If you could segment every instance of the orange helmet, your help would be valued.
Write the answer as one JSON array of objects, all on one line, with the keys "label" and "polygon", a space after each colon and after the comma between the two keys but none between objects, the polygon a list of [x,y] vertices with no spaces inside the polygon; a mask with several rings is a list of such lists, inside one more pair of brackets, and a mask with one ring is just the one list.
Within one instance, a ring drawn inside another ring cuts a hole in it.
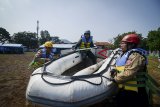
[{"label": "orange helmet", "polygon": [[124,37],[121,41],[122,42],[127,42],[132,43],[139,44],[140,40],[140,39],[137,34],[129,34],[125,36]]}]

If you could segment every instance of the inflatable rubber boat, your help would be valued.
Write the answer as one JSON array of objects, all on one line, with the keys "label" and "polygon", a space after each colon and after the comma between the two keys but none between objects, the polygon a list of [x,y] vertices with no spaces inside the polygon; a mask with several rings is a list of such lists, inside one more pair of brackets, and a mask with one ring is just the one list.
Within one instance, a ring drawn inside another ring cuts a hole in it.
[{"label": "inflatable rubber boat", "polygon": [[105,59],[94,65],[92,65],[77,72],[70,76],[64,75],[63,74],[69,69],[82,62],[82,57],[80,52],[76,52],[68,55],[46,64],[42,67],[35,70],[30,77],[26,92],[26,99],[34,103],[41,104],[54,107],[73,107],[86,106],[94,104],[101,101],[114,95],[117,90],[118,89],[116,84],[112,81],[111,80],[110,73],[109,71],[114,67],[116,60],[119,56],[121,52],[119,49],[115,49],[107,59]]}]

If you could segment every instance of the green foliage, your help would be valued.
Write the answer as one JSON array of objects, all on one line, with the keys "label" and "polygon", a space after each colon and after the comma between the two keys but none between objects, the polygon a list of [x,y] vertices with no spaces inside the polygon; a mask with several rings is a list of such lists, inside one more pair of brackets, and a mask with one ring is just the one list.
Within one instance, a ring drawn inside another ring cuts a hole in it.
[{"label": "green foliage", "polygon": [[0,28],[0,43],[4,43],[6,41],[10,41],[11,38],[9,33],[10,32],[6,31],[7,30],[1,27]]},{"label": "green foliage", "polygon": [[118,48],[121,40],[122,40],[123,36],[122,35],[118,35],[118,36],[114,38],[114,44],[115,48]]},{"label": "green foliage", "polygon": [[124,33],[120,35],[120,34],[116,37],[114,39],[114,44],[115,48],[118,48],[121,41],[124,36],[130,34],[137,34],[138,35],[141,41],[141,44],[140,42],[139,47],[143,48],[144,49],[148,50],[148,46],[146,45],[147,41],[147,39],[142,37],[142,35],[140,34],[138,34],[134,31],[126,33]]},{"label": "green foliage", "polygon": [[27,32],[23,31],[25,32],[19,32],[14,34],[12,39],[14,43],[24,44],[22,45],[27,46],[27,48],[34,49],[38,47],[38,41],[36,37],[36,33]]},{"label": "green foliage", "polygon": [[[124,33],[120,35],[120,34],[116,37],[114,39],[114,45],[117,49],[118,48],[121,41],[124,36],[128,34],[137,33],[135,31],[131,31],[133,32]],[[139,35],[140,35],[140,34],[139,33]]]},{"label": "green foliage", "polygon": [[43,31],[43,29],[40,33],[41,37],[40,40],[40,44],[44,44],[46,41],[50,41],[51,39],[49,32],[46,30]]},{"label": "green foliage", "polygon": [[147,44],[147,40],[149,39],[145,38],[141,38],[141,40],[140,47],[146,50],[149,50],[149,48]]},{"label": "green foliage", "polygon": [[147,45],[148,45],[150,50],[159,50],[160,48],[160,28],[156,29],[158,30],[149,31],[148,35],[147,38],[148,36]]}]

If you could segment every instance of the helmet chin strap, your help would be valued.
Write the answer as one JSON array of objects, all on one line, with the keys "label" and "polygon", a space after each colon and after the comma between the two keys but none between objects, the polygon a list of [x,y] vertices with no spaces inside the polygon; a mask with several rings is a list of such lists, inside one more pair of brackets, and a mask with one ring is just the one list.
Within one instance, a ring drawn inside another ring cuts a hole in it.
[{"label": "helmet chin strap", "polygon": [[137,47],[136,44],[131,43],[127,43],[127,52],[129,50]]}]

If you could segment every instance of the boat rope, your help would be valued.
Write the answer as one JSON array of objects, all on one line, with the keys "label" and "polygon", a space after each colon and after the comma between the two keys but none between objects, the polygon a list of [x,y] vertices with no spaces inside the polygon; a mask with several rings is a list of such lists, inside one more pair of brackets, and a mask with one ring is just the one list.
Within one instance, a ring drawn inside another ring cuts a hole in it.
[{"label": "boat rope", "polygon": [[[47,81],[44,77],[44,75],[46,74],[42,73],[41,77],[43,80],[44,81],[49,84],[54,85],[62,85],[71,83],[75,81],[84,81],[89,83],[93,85],[98,85],[102,84],[103,78],[102,80],[102,76],[100,77],[101,79],[100,83],[94,83],[84,79],[85,78],[75,77],[73,75],[73,78],[72,76],[68,82],[60,83],[55,83]],[[60,79],[62,77],[61,75]],[[48,75],[48,74],[47,73],[47,75]],[[93,78],[93,77],[92,76],[92,78]]]},{"label": "boat rope", "polygon": [[46,71],[46,67],[52,63],[53,62],[59,59],[72,54],[78,52],[88,50],[92,48],[87,48],[85,49],[81,49],[75,50],[66,54],[63,55],[56,59],[54,59],[44,64],[43,69],[43,71]]},{"label": "boat rope", "polygon": [[[58,75],[60,76],[56,76],[45,71],[46,66],[43,67],[42,70],[43,68],[43,73],[38,73],[32,74],[32,76],[34,75],[41,74],[41,77],[43,81],[49,84],[54,85],[62,85],[71,83],[75,81],[84,81],[93,85],[101,85],[103,82],[103,78],[107,79],[107,80],[115,82],[112,80],[113,79],[107,77],[103,75],[106,71],[107,70],[112,68],[110,67],[114,65],[111,65],[112,61],[116,59],[118,57],[114,55],[118,54],[119,54],[116,50],[115,54],[113,50],[113,52],[114,56],[112,58],[107,65],[105,69],[100,72],[101,73],[87,75],[73,76],[64,76]],[[69,81],[62,83],[56,83],[50,82],[43,77],[45,76],[50,76],[63,79],[67,80],[68,79]],[[92,78],[96,78],[94,77],[98,78],[97,77],[101,78],[101,81],[98,83],[94,83],[86,79]]]}]

